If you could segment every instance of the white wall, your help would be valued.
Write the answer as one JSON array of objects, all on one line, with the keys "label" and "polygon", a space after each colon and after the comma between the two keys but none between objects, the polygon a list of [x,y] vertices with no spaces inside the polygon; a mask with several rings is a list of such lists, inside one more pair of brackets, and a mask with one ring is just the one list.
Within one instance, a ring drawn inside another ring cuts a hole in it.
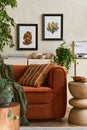
[{"label": "white wall", "polygon": [[[72,41],[77,40],[87,40],[87,0],[17,0],[18,4],[17,8],[12,9],[8,7],[8,11],[9,13],[14,19],[16,23],[16,24],[21,23],[28,23],[28,24],[32,23],[37,23],[38,25],[38,50],[36,51],[43,52],[48,52],[55,53],[55,49],[58,47],[61,42],[62,41],[42,41],[42,14],[55,13],[62,13],[64,16],[63,30],[63,34],[64,40],[66,40],[68,44],[71,44]],[[17,36],[16,30],[16,26],[12,31],[12,32],[14,39],[15,46],[12,50],[12,48],[6,48],[4,52],[3,51],[3,55],[7,56],[6,55],[9,53],[23,53],[27,55],[27,56],[33,52],[35,51],[20,51],[16,50],[17,41],[16,40],[16,34]],[[73,75],[73,69],[72,68],[69,77]]]},{"label": "white wall", "polygon": [[[8,8],[8,10],[9,14],[13,17],[16,23],[16,24],[21,23],[37,23],[38,25],[38,51],[41,52],[50,52],[55,53],[55,49],[58,47],[61,42],[62,41],[42,41],[42,14],[51,13],[61,13],[64,15],[64,19],[63,34],[64,40],[66,40],[68,44],[72,42],[74,40],[87,40],[87,19],[87,0],[51,0],[17,0],[18,4],[17,8],[11,9],[12,8]],[[27,55],[31,54],[33,52],[31,51],[20,51],[16,50],[16,47],[12,48],[14,49],[10,48],[9,51],[7,47],[2,55],[5,55],[9,53],[24,53]],[[15,27],[12,32],[13,34],[15,46],[17,45],[16,36],[16,27]]]}]

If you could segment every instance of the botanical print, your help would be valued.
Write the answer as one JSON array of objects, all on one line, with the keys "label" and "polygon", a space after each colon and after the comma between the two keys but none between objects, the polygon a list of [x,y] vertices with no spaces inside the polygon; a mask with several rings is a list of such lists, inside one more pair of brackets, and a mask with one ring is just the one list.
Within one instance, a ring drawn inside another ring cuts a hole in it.
[{"label": "botanical print", "polygon": [[47,30],[51,32],[52,34],[56,31],[57,31],[59,27],[58,28],[58,23],[56,22],[49,22],[47,26]]},{"label": "botanical print", "polygon": [[62,40],[63,38],[63,14],[43,14],[42,17],[42,40]]},{"label": "botanical print", "polygon": [[25,32],[25,33],[23,37],[23,43],[24,45],[28,45],[32,43],[32,33],[29,31]]},{"label": "botanical print", "polygon": [[37,50],[38,48],[38,25],[36,24],[17,24],[17,50]]}]

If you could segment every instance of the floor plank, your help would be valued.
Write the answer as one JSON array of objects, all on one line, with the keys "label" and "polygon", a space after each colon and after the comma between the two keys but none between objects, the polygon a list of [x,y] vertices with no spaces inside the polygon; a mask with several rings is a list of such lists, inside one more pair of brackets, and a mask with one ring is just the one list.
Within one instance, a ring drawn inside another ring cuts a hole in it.
[{"label": "floor plank", "polygon": [[73,125],[68,123],[68,117],[70,110],[70,108],[68,108],[64,118],[60,121],[56,120],[30,120],[30,126],[28,127],[21,127],[20,130],[34,130],[34,128],[37,128],[39,130],[40,127],[41,130],[45,130],[42,128],[46,128],[45,129],[48,130],[47,128],[49,128],[49,130],[52,130],[55,128],[55,130],[56,130],[57,127],[57,130],[58,130],[59,127],[59,130],[66,130],[70,129],[73,130],[75,127],[75,130],[78,130],[78,128],[81,128],[81,130],[85,130],[86,129],[87,130],[87,127],[85,126]]}]

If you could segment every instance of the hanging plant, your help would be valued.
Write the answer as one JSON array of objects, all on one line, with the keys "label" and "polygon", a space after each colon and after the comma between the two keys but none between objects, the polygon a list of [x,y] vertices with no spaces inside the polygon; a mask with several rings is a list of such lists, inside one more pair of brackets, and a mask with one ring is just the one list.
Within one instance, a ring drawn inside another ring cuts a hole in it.
[{"label": "hanging plant", "polygon": [[15,0],[0,0],[0,51],[4,51],[3,50],[5,46],[13,47],[14,45],[13,41],[13,37],[11,33],[11,27],[16,25],[15,24],[15,23],[13,18],[9,16],[9,15],[6,9],[7,6],[11,6],[11,8],[17,7],[17,1]]}]

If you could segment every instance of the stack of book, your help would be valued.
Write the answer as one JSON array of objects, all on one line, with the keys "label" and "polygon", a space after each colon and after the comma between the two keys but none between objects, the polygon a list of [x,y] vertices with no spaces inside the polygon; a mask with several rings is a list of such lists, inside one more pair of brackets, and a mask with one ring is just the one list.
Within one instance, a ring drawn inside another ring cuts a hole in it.
[{"label": "stack of book", "polygon": [[10,58],[14,59],[12,58],[24,58],[25,60],[26,56],[25,54],[8,54],[8,58],[10,59]]}]

